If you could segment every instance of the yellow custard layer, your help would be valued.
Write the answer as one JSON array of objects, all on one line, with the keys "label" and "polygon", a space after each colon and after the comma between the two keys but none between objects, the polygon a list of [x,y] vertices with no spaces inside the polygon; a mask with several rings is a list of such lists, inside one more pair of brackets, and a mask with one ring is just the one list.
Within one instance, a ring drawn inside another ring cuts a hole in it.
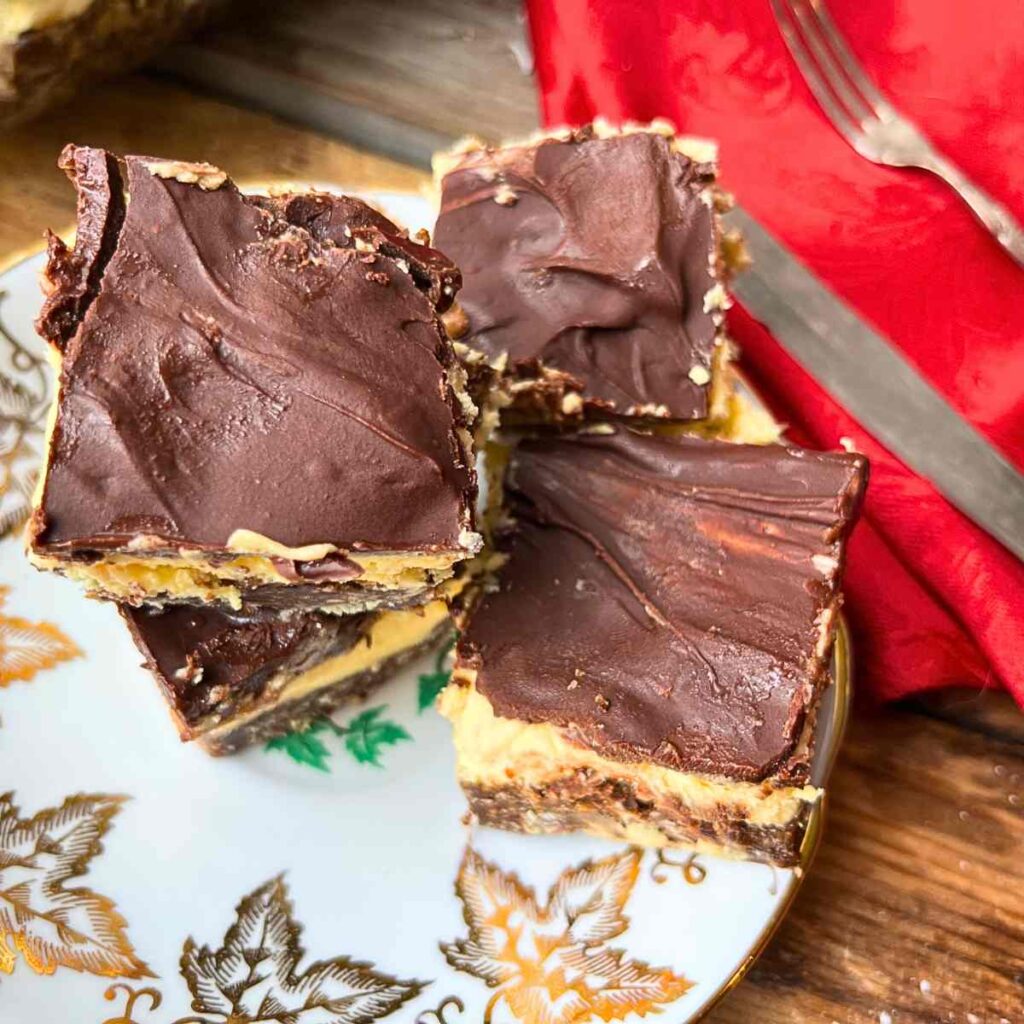
[{"label": "yellow custard layer", "polygon": [[[215,738],[218,733],[228,733],[272,707],[288,703],[362,673],[387,660],[424,643],[450,615],[447,601],[438,599],[416,609],[379,612],[366,636],[350,650],[326,659],[307,671],[290,678],[280,676],[270,681],[259,704],[222,722],[213,720],[198,730],[205,738]],[[449,588],[448,593],[453,595],[461,589],[461,583]]]},{"label": "yellow custard layer", "polygon": [[[497,716],[488,700],[475,688],[473,672],[454,677],[439,698],[439,710],[452,722],[459,782],[467,785],[540,787],[583,769],[601,778],[629,782],[641,800],[648,796],[670,797],[683,803],[696,818],[720,818],[723,808],[754,826],[784,826],[797,819],[806,804],[816,802],[821,792],[813,786],[788,786],[772,782],[756,783],[675,770],[651,763],[626,763],[612,760],[567,739],[561,727],[548,723],[531,723]],[[665,840],[656,829],[635,824],[630,840],[642,845],[663,845]]]},{"label": "yellow custard layer", "polygon": [[724,359],[719,367],[716,354],[715,371],[711,387],[711,417],[707,420],[691,423],[677,423],[652,426],[652,432],[662,435],[690,435],[745,444],[771,444],[780,441],[783,429],[763,406],[754,400],[746,386],[742,384],[738,373],[729,359]]},{"label": "yellow custard layer", "polygon": [[[308,585],[310,581],[289,579],[281,573],[270,558],[257,555],[242,555],[220,564],[213,564],[200,553],[183,552],[178,556],[140,557],[129,554],[115,553],[91,564],[68,561],[30,551],[30,559],[37,568],[60,572],[83,585],[93,594],[128,603],[164,599],[206,602],[223,602],[236,609],[240,607],[244,588],[263,585]],[[351,581],[352,588],[382,588],[390,592],[399,591],[419,592],[452,576],[455,566],[466,554],[396,554],[346,555],[363,569],[363,574]],[[368,599],[374,599],[373,590],[368,590]]]}]

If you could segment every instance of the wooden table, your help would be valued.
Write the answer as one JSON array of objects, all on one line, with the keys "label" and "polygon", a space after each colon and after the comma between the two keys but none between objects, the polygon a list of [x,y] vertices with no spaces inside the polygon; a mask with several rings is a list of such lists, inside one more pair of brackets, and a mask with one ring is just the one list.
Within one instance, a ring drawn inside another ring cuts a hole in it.
[{"label": "wooden table", "polygon": [[[1002,694],[952,692],[879,713],[860,709],[853,722],[830,789],[830,815],[825,839],[810,876],[773,942],[744,982],[706,1018],[715,1024],[904,1024],[1024,1022],[1024,718]],[[270,35],[255,12],[243,34],[228,31],[163,62],[212,84],[216,66],[235,95],[249,95],[244,76],[231,78],[232,62],[268,63],[273,83],[261,102],[292,113],[298,81],[332,98],[317,107],[337,131],[351,121],[353,138],[419,160],[429,145],[473,127],[493,135],[528,128],[534,117],[531,86],[517,69],[516,47],[521,40],[514,4],[400,0],[379,6],[366,0],[332,6],[313,0],[298,6],[329,10],[349,28],[374,18],[371,38],[334,27],[320,40],[329,57],[332,44],[349,48],[345,59],[332,65],[296,57],[297,27]],[[40,244],[43,227],[64,228],[73,218],[73,192],[53,165],[62,144],[69,140],[131,151],[204,159],[223,165],[242,181],[275,178],[330,181],[355,187],[417,188],[427,180],[422,171],[361,152],[337,141],[198,94],[158,78],[137,76],[98,90],[86,102],[0,139],[0,265]],[[195,71],[196,56],[220,54],[221,63]],[[467,44],[467,32],[485,35],[484,56]],[[425,44],[415,27],[432,24]]]}]

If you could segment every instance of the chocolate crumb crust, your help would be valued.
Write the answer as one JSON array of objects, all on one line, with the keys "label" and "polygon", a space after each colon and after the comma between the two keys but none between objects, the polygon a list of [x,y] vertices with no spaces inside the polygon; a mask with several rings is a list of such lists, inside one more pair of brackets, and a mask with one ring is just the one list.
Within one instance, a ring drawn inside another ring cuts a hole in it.
[{"label": "chocolate crumb crust", "polygon": [[624,780],[603,778],[588,772],[574,772],[536,787],[514,782],[504,786],[463,785],[470,809],[481,825],[530,834],[555,834],[582,831],[629,840],[629,828],[636,825],[659,833],[665,845],[689,847],[696,843],[707,843],[746,859],[792,868],[800,862],[800,850],[812,806],[806,803],[796,817],[782,825],[755,825],[736,815],[736,808],[722,805],[713,817],[697,817],[678,798],[646,791],[640,792]]},{"label": "chocolate crumb crust", "polygon": [[[429,602],[436,597],[435,583],[429,579],[416,587],[391,588],[381,585],[365,585],[354,579],[353,585],[328,580],[308,583],[270,584],[240,587],[242,609],[254,611],[262,610],[284,612],[294,611],[307,612],[322,610],[331,615],[357,615],[365,611],[394,610],[413,607]],[[168,608],[178,605],[188,606],[192,602],[179,598],[167,597],[157,600],[146,597],[125,603],[137,607],[151,606]],[[223,602],[212,602],[213,606],[226,610],[231,606]],[[316,563],[298,563],[294,565],[308,566]]]},{"label": "chocolate crumb crust", "polygon": [[251,744],[301,728],[357,698],[364,697],[389,679],[395,671],[436,645],[452,629],[447,618],[422,642],[377,662],[369,668],[292,699],[281,699],[281,691],[290,679],[361,643],[373,622],[374,614],[339,616],[302,612],[285,615],[262,612],[232,613],[209,607],[177,607],[161,610],[118,607],[139,650],[161,688],[184,741],[195,739],[212,755],[231,754]]},{"label": "chocolate crumb crust", "polygon": [[483,593],[463,621],[455,672],[476,672],[476,685],[500,717],[561,726],[567,737],[613,759],[753,781],[775,778],[801,785],[807,778],[807,757],[798,748],[805,722],[825,677],[848,533],[857,514],[866,478],[867,462],[859,455],[644,435],[620,427],[611,434],[525,440],[513,454],[505,485],[515,523],[502,542],[508,556],[497,589]]},{"label": "chocolate crumb crust", "polygon": [[444,620],[422,644],[410,647],[376,663],[365,671],[346,677],[302,697],[270,706],[264,711],[233,726],[228,722],[215,731],[198,736],[198,741],[207,752],[216,756],[232,754],[250,745],[290,732],[306,728],[313,720],[331,714],[342,706],[367,697],[380,686],[389,681],[398,670],[439,645],[451,631],[451,623]]},{"label": "chocolate crumb crust", "polygon": [[671,139],[651,131],[598,138],[590,127],[523,146],[471,150],[443,177],[441,207],[435,230],[435,243],[461,266],[465,283],[458,300],[469,321],[461,340],[493,359],[507,353],[510,376],[516,384],[516,408],[529,419],[596,414],[652,417],[686,421],[707,417],[713,352],[720,341],[721,314],[706,302],[717,283],[718,239],[712,196],[714,165],[696,162],[674,149]]},{"label": "chocolate crumb crust", "polygon": [[[291,548],[328,542],[341,550],[461,552],[471,521],[476,478],[464,445],[467,422],[448,376],[456,358],[436,312],[445,290],[457,284],[457,273],[438,253],[412,242],[357,200],[328,205],[327,228],[322,202],[244,197],[217,168],[126,156],[122,192],[117,163],[105,152],[71,146],[61,160],[79,190],[79,225],[85,230],[72,252],[53,241],[46,277],[52,289],[38,327],[63,353],[57,411],[42,498],[31,523],[32,547],[46,553],[123,549],[141,534],[174,547],[220,552],[236,529],[250,530]],[[346,215],[354,221],[352,245],[334,244]]]}]

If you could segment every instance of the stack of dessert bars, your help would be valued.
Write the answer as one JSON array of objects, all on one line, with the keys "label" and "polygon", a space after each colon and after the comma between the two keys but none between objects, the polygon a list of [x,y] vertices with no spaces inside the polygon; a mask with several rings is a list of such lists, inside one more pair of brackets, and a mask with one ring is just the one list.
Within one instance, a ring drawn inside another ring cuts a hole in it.
[{"label": "stack of dessert bars", "polygon": [[[38,325],[62,363],[47,462],[28,536],[33,562],[82,581],[92,594],[116,601],[185,735],[219,752],[301,725],[367,688],[446,631],[453,611],[460,631],[451,680],[438,701],[453,730],[459,780],[480,823],[534,834],[578,830],[645,845],[673,845],[795,865],[818,790],[810,783],[817,710],[829,676],[847,538],[858,511],[868,468],[859,454],[813,452],[778,443],[778,429],[738,385],[725,332],[728,277],[744,263],[741,241],[722,231],[714,147],[657,124],[614,128],[600,123],[494,148],[470,141],[437,158],[440,209],[431,249],[358,201],[315,193],[243,197],[217,168],[68,148],[62,162],[79,189],[79,230],[73,251],[52,238],[46,278],[52,288]],[[485,451],[489,480],[485,558],[475,523],[474,439]]]},{"label": "stack of dessert bars", "polygon": [[533,834],[582,830],[643,845],[678,845],[791,865],[797,863],[811,809],[820,794],[810,781],[816,709],[828,678],[846,544],[865,483],[866,463],[858,454],[812,452],[772,443],[778,431],[736,388],[724,326],[728,277],[744,261],[741,241],[722,232],[718,217],[729,201],[716,187],[714,147],[675,136],[666,124],[615,129],[599,124],[494,149],[470,141],[436,162],[441,196],[434,243],[458,263],[465,278],[454,323],[459,343],[491,359],[505,394],[502,501],[493,543],[505,561],[490,586],[475,587],[462,615],[453,673],[439,705],[453,725],[459,777],[474,816],[485,824]]},{"label": "stack of dessert bars", "polygon": [[58,389],[48,437],[46,463],[27,533],[33,563],[81,582],[92,596],[114,601],[167,699],[182,736],[219,753],[301,726],[371,688],[450,629],[448,603],[464,584],[461,568],[481,547],[474,525],[473,404],[440,318],[459,287],[459,273],[448,260],[357,200],[321,194],[244,195],[214,166],[135,157],[119,160],[102,150],[67,147],[60,163],[78,189],[78,228],[73,249],[51,236],[45,278],[49,293],[36,326],[59,361]]}]

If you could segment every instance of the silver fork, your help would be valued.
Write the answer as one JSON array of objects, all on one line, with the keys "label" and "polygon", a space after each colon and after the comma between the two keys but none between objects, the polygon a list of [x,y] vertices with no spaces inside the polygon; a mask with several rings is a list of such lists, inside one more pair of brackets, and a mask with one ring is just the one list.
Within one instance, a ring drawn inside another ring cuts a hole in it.
[{"label": "silver fork", "polygon": [[771,0],[774,14],[791,53],[820,106],[849,144],[868,161],[895,167],[913,167],[930,171],[946,181],[963,199],[986,228],[1018,262],[1024,266],[1024,229],[1008,209],[971,181],[961,169],[936,149],[914,124],[899,113],[866,76],[835,25],[822,0]]}]

